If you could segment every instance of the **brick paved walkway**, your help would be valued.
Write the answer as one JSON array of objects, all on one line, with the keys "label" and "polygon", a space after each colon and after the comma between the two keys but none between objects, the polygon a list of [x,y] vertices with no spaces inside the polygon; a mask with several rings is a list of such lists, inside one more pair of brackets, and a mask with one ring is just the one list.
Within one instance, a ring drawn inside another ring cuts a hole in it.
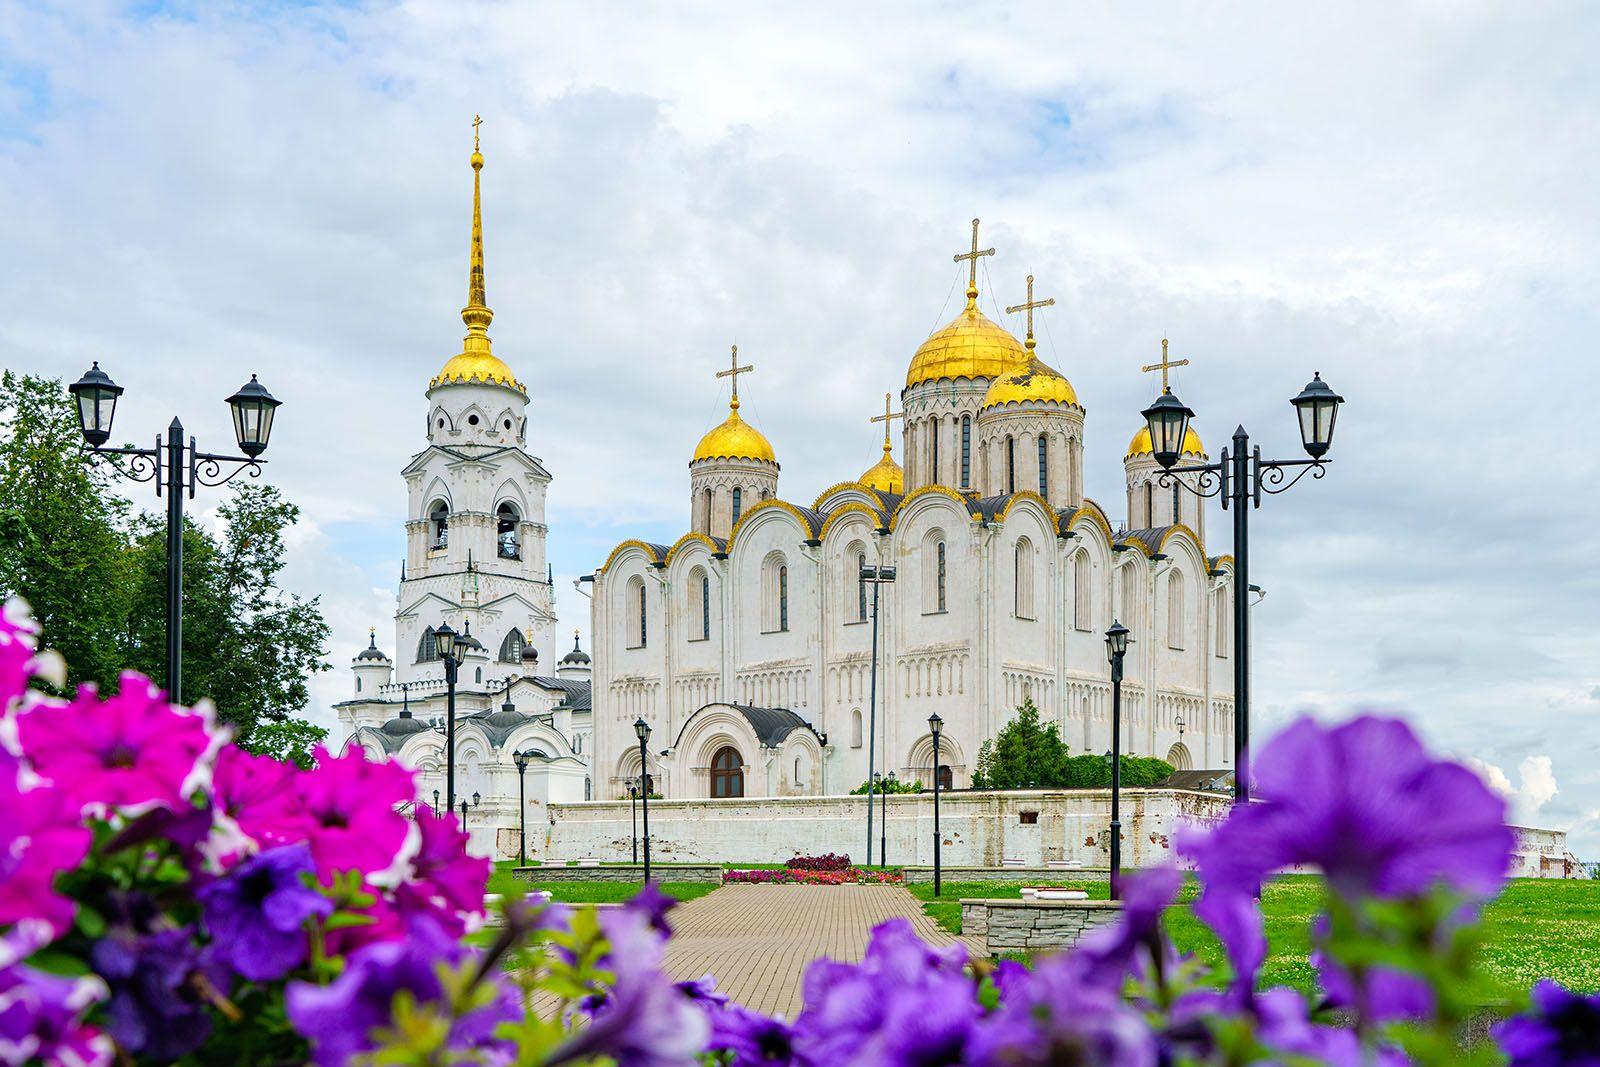
[{"label": "brick paved walkway", "polygon": [[901,887],[858,885],[826,886],[733,884],[674,908],[669,917],[673,930],[663,969],[675,979],[694,979],[711,972],[719,990],[749,1008],[794,1019],[802,1007],[801,981],[807,963],[821,957],[852,961],[862,958],[872,926],[894,917],[910,918],[919,936],[931,944],[946,945],[958,940],[923,913],[919,902]]}]

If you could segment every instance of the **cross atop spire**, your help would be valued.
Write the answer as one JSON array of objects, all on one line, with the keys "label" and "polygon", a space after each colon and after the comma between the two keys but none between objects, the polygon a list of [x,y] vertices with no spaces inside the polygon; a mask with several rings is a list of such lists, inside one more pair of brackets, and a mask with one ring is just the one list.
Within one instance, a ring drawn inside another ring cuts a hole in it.
[{"label": "cross atop spire", "polygon": [[1026,299],[1024,303],[1006,308],[1006,314],[1013,314],[1019,311],[1026,311],[1026,338],[1025,345],[1030,351],[1035,347],[1034,330],[1034,309],[1053,306],[1055,302],[1054,298],[1035,301],[1033,296],[1034,278],[1031,274],[1027,277],[1026,286]]},{"label": "cross atop spire", "polygon": [[968,307],[974,306],[978,295],[976,280],[976,273],[979,258],[994,255],[996,250],[992,247],[980,251],[978,247],[980,219],[974,218],[971,223],[972,227],[971,247],[969,252],[954,255],[953,260],[958,263],[965,260],[969,262],[969,281],[967,293]]},{"label": "cross atop spire", "polygon": [[1159,362],[1141,367],[1141,372],[1153,372],[1159,370],[1162,375],[1162,394],[1170,393],[1169,372],[1171,368],[1189,365],[1190,361],[1186,358],[1181,360],[1173,361],[1169,359],[1168,349],[1169,341],[1163,337],[1162,342],[1162,357]]},{"label": "cross atop spire", "polygon": [[473,206],[469,260],[469,294],[466,308],[462,312],[463,320],[469,326],[468,351],[474,350],[473,338],[482,335],[478,347],[488,352],[487,328],[494,316],[486,304],[485,263],[483,247],[480,175],[484,162],[479,146],[479,127],[483,121],[476,114],[473,122],[474,134],[474,149],[470,161],[474,173]]},{"label": "cross atop spire", "polygon": [[731,406],[735,409],[739,407],[737,388],[737,378],[739,374],[753,372],[753,365],[740,366],[737,357],[737,345],[733,344],[731,348],[730,366],[728,370],[716,372],[715,377],[719,379],[727,377],[732,379],[732,399]]},{"label": "cross atop spire", "polygon": [[884,414],[880,416],[874,416],[869,419],[870,424],[882,422],[884,426],[884,449],[887,454],[892,448],[890,436],[893,419],[904,419],[904,412],[892,412],[891,394],[886,392],[884,399]]},{"label": "cross atop spire", "polygon": [[476,154],[479,150],[479,127],[481,127],[483,121],[479,115],[475,114],[472,124],[474,131],[474,151]]}]

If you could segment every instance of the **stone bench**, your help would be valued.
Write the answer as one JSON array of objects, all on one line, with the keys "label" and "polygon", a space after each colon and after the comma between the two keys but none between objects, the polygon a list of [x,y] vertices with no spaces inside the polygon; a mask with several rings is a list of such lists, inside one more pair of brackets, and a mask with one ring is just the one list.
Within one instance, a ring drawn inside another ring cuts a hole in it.
[{"label": "stone bench", "polygon": [[[643,876],[643,865],[580,863],[576,866],[552,865],[513,868],[513,877],[520,881],[547,883],[554,882],[640,882]],[[713,864],[654,864],[650,867],[652,880],[660,882],[722,883],[722,866]]]},{"label": "stone bench", "polygon": [[1071,948],[1088,931],[1117,922],[1122,906],[1120,902],[1105,900],[1066,900],[966,898],[960,900],[963,936],[971,943],[981,938],[984,950],[989,956]]}]

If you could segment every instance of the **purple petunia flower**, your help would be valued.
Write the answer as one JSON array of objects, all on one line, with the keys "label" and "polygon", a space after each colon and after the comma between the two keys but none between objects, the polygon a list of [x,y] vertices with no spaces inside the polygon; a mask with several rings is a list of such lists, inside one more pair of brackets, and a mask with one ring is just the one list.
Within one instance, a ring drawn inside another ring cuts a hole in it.
[{"label": "purple petunia flower", "polygon": [[[427,934],[420,927],[409,940],[371,944],[350,955],[345,970],[330,985],[318,986],[299,981],[290,983],[284,996],[288,1017],[294,1028],[311,1042],[314,1062],[322,1067],[340,1067],[356,1054],[375,1048],[374,1032],[391,1025],[395,995],[405,991],[420,1004],[440,1002],[443,992],[438,966],[461,958],[461,950],[438,932]],[[453,1021],[448,1045],[456,1051],[483,1050],[503,1045],[491,1037],[498,1023],[519,1017],[514,997],[504,995],[491,1004]]]},{"label": "purple petunia flower", "polygon": [[707,1051],[725,1052],[730,1055],[730,1067],[753,1067],[757,1065],[774,1065],[780,1067],[799,1063],[796,1057],[792,1028],[781,1020],[766,1016],[732,1002],[726,1002],[710,1009],[708,1016],[711,1026],[711,1034],[705,1045]]},{"label": "purple petunia flower", "polygon": [[1532,1011],[1504,1021],[1494,1027],[1493,1036],[1509,1060],[1508,1067],[1600,1067],[1600,995],[1586,996],[1571,992],[1553,981],[1544,978],[1535,985],[1531,993]]},{"label": "purple petunia flower", "polygon": [[84,1011],[107,995],[104,984],[95,977],[72,978],[42,973],[19,962],[52,940],[52,933],[47,924],[27,920],[0,936],[0,1063],[58,1063],[99,1067],[112,1061],[113,1049],[109,1038],[83,1023]]},{"label": "purple petunia flower", "polygon": [[90,962],[110,988],[109,1030],[121,1046],[154,1062],[175,1060],[202,1046],[212,1033],[212,1019],[201,992],[206,982],[216,986],[221,975],[194,943],[192,929],[180,928],[142,934],[126,929],[115,930],[91,946]]},{"label": "purple petunia flower", "polygon": [[1117,990],[1084,981],[1082,965],[1067,954],[1043,958],[1025,982],[1017,975],[1008,980],[1006,994],[998,1010],[975,1030],[966,1061],[978,1067],[1048,1067],[1055,1064],[1103,1064],[1118,1067],[1154,1067],[1159,1061],[1159,1049],[1153,1032]]},{"label": "purple petunia flower", "polygon": [[275,848],[243,861],[224,877],[202,888],[197,895],[204,911],[205,925],[219,957],[244,978],[261,982],[281,978],[305,960],[308,950],[307,919],[327,916],[333,910],[331,901],[307,885],[307,876],[315,872],[309,847],[303,843]]},{"label": "purple petunia flower", "polygon": [[1140,947],[1151,948],[1159,932],[1163,913],[1174,900],[1183,881],[1183,873],[1173,868],[1152,868],[1122,881],[1122,911],[1118,923],[1089,932],[1080,942],[1071,956],[1083,970],[1084,980],[1119,991],[1126,977],[1135,966]]}]

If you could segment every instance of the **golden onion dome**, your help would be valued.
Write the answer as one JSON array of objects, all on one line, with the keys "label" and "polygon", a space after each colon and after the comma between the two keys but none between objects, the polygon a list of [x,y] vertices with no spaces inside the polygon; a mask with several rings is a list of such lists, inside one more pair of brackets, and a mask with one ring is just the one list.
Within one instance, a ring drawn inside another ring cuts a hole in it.
[{"label": "golden onion dome", "polygon": [[883,446],[883,454],[876,464],[869,468],[857,479],[859,483],[869,488],[883,493],[900,494],[904,492],[904,474],[902,468],[893,458],[891,443],[886,439]]},{"label": "golden onion dome", "polygon": [[[1142,428],[1132,437],[1126,457],[1130,459],[1140,455],[1153,455],[1153,446],[1148,426]],[[1191,424],[1187,429],[1184,439],[1182,452],[1186,455],[1206,456],[1204,445]]]},{"label": "golden onion dome", "polygon": [[730,401],[730,414],[726,420],[703,436],[695,450],[691,463],[715,459],[744,459],[777,463],[774,450],[766,437],[739,416],[740,403],[736,396]]},{"label": "golden onion dome", "polygon": [[446,384],[468,384],[476,382],[501,385],[525,393],[525,387],[515,379],[513,373],[505,363],[492,353],[464,351],[450,359],[430,382],[430,387]]},{"label": "golden onion dome", "polygon": [[981,411],[1016,403],[1039,403],[1078,406],[1078,399],[1074,388],[1066,378],[1035,356],[1029,351],[1026,368],[996,377],[984,396]]},{"label": "golden onion dome", "polygon": [[1023,345],[1009,332],[985,316],[976,306],[977,290],[968,289],[966,308],[951,322],[930,336],[918,349],[911,362],[906,379],[907,388],[926,382],[948,379],[994,378],[1028,364],[1028,355]]}]

